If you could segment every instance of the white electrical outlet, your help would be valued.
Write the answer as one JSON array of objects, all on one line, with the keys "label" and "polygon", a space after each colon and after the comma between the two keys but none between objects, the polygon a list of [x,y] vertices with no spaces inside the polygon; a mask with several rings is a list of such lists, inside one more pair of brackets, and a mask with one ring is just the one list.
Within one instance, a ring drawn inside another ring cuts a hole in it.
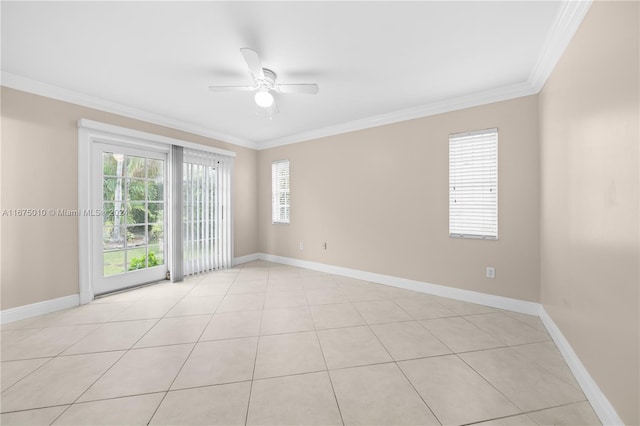
[{"label": "white electrical outlet", "polygon": [[495,278],[495,268],[493,267],[486,267],[486,277],[489,278]]},{"label": "white electrical outlet", "polygon": [[304,245],[303,242],[300,242],[299,245],[299,249],[302,250],[304,249]]}]

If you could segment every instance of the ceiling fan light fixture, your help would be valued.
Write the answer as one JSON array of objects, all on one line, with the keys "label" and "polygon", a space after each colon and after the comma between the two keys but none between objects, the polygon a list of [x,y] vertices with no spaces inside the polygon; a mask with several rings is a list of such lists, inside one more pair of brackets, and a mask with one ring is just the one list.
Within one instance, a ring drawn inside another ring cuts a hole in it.
[{"label": "ceiling fan light fixture", "polygon": [[257,105],[264,108],[268,108],[273,104],[274,100],[273,95],[270,93],[268,89],[263,88],[256,92],[255,97],[255,101]]}]

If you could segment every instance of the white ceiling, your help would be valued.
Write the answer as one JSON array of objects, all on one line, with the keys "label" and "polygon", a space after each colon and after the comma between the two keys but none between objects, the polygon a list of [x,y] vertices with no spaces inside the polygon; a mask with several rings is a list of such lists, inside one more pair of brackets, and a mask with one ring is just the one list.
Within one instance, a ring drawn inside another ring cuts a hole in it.
[{"label": "white ceiling", "polygon": [[[537,92],[589,7],[577,7],[574,2],[542,1],[338,2],[2,2],[2,84],[140,118],[251,147],[266,147],[320,136]],[[210,85],[244,85],[253,84],[239,48],[247,46],[259,52],[265,67],[276,71],[280,83],[318,83],[319,95],[275,95],[280,111],[272,120],[256,114],[252,93],[213,93],[206,88]]]}]

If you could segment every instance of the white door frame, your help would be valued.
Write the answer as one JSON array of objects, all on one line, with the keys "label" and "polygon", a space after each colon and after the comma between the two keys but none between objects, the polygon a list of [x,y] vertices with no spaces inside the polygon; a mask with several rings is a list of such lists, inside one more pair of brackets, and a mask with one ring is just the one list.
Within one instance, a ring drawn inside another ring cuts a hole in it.
[{"label": "white door frame", "polygon": [[[113,126],[104,125],[112,128],[90,126],[95,123],[84,120],[80,120],[78,124],[79,128],[78,149],[78,200],[79,212],[91,212],[96,195],[95,193],[97,173],[95,169],[96,163],[94,159],[99,149],[98,144],[106,144],[155,152],[166,154],[169,165],[171,155],[170,144],[154,141],[145,134],[137,134],[132,131],[127,132]],[[79,214],[79,282],[80,304],[90,303],[94,298],[93,281],[96,273],[95,244],[96,244],[94,231],[95,221],[103,221],[102,216],[94,216],[90,214]],[[166,246],[171,248],[171,237],[168,225],[164,230],[167,238]],[[171,223],[171,208],[165,208],[165,223]],[[167,191],[165,206],[171,206],[171,193]],[[171,268],[168,253],[165,253],[165,261],[167,268]],[[167,173],[166,182],[170,182],[171,177]]]}]

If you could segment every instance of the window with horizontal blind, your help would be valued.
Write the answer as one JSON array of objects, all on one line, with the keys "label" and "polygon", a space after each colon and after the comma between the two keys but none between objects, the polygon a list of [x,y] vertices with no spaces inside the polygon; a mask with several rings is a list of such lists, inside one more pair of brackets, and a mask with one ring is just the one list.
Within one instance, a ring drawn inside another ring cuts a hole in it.
[{"label": "window with horizontal blind", "polygon": [[288,160],[281,160],[272,162],[272,223],[289,223],[290,219],[290,192],[289,169],[290,164]]},{"label": "window with horizontal blind", "polygon": [[497,193],[498,129],[489,129],[455,134],[451,134],[449,140],[449,237],[489,239],[498,239],[497,212],[498,193]]}]

